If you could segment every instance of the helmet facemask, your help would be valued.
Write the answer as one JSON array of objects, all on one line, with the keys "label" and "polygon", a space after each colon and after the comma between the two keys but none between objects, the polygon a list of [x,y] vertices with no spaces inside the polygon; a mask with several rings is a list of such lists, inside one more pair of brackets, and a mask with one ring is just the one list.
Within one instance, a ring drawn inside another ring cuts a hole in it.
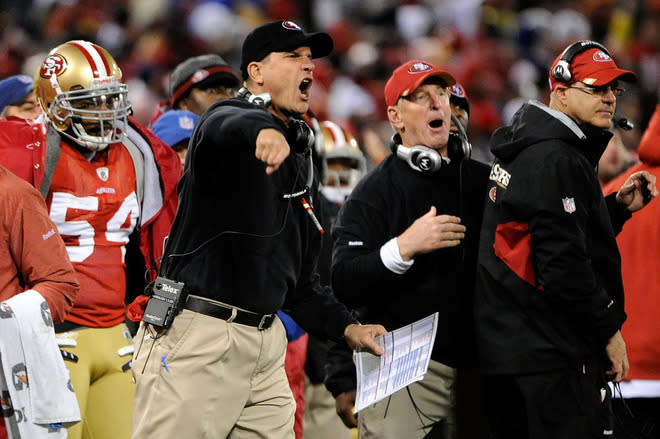
[{"label": "helmet facemask", "polygon": [[335,203],[342,204],[361,179],[366,173],[366,159],[354,137],[347,131],[332,121],[323,121],[320,125],[321,136],[323,141],[322,160],[322,192],[327,199]]},{"label": "helmet facemask", "polygon": [[[360,180],[365,175],[365,170],[357,160],[342,158],[336,159],[324,159],[324,170],[322,192],[329,201],[342,204]],[[342,170],[333,169],[332,162],[335,161],[344,164],[343,168],[351,168]]]},{"label": "helmet facemask", "polygon": [[87,149],[98,151],[104,149],[110,144],[117,143],[122,141],[124,127],[127,126],[127,120],[130,110],[130,106],[126,84],[117,83],[90,89],[82,89],[56,94],[50,109],[50,114],[56,127],[66,126],[71,129],[72,135],[64,133],[74,141]]}]

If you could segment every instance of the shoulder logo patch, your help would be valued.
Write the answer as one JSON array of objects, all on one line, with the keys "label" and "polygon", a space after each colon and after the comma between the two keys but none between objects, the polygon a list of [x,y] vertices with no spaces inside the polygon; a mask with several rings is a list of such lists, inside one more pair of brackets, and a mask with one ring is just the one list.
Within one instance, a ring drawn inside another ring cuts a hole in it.
[{"label": "shoulder logo patch", "polygon": [[497,163],[492,166],[489,179],[496,182],[502,188],[506,189],[509,183],[511,176],[511,174],[503,168]]}]

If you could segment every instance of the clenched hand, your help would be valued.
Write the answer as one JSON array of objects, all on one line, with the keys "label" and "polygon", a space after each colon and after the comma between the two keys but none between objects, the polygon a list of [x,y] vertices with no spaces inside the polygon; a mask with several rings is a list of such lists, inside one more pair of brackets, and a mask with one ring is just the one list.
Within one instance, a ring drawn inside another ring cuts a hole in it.
[{"label": "clenched hand", "polygon": [[356,396],[356,390],[353,389],[348,391],[340,393],[335,400],[336,412],[346,427],[351,428],[357,427],[357,414],[353,413]]},{"label": "clenched hand", "polygon": [[273,128],[261,129],[257,137],[255,153],[256,158],[267,164],[266,173],[269,175],[276,171],[290,153],[290,148],[283,134]]},{"label": "clenched hand", "polygon": [[606,353],[612,364],[612,368],[608,371],[606,373],[613,376],[613,382],[619,382],[625,379],[629,371],[629,364],[626,350],[626,346],[620,331],[617,331],[610,339],[606,347]]}]

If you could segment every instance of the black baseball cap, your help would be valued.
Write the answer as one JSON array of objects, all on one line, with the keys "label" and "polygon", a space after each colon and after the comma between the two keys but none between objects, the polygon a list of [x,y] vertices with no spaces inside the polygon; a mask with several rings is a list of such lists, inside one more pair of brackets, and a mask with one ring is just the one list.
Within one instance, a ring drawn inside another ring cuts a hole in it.
[{"label": "black baseball cap", "polygon": [[294,21],[280,20],[265,24],[256,28],[247,35],[242,47],[242,57],[240,69],[243,79],[248,79],[247,67],[251,62],[263,60],[268,55],[273,52],[280,52],[291,51],[303,46],[310,47],[313,58],[324,57],[331,53],[333,46],[333,41],[329,34],[323,32],[313,33],[305,33]]}]

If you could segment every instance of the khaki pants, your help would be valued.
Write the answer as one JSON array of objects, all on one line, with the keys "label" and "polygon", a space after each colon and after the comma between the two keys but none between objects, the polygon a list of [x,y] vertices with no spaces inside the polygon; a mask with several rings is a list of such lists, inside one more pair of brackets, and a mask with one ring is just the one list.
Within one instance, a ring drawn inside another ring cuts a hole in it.
[{"label": "khaki pants", "polygon": [[345,426],[336,412],[335,400],[331,393],[326,389],[324,383],[316,384],[312,384],[309,378],[305,377],[305,393],[306,409],[304,414],[303,433],[303,438],[316,439],[351,439],[351,430]]},{"label": "khaki pants", "polygon": [[435,422],[442,421],[444,425],[442,429],[443,433],[441,437],[448,439],[456,438],[455,410],[456,406],[455,387],[456,370],[440,363],[430,360],[429,368],[423,380],[416,382],[371,406],[364,409],[358,413],[358,427],[360,439],[421,439],[429,433]]},{"label": "khaki pants", "polygon": [[78,358],[77,362],[65,361],[81,412],[82,422],[76,424],[68,429],[68,439],[129,439],[133,398],[135,388],[130,371],[123,371],[121,367],[130,360],[130,356],[120,357],[117,350],[131,344],[131,336],[124,323],[110,328],[82,328],[56,335],[60,339],[74,339],[78,345],[74,347],[64,346],[63,350],[75,354]]},{"label": "khaki pants", "polygon": [[295,405],[285,372],[284,363],[287,340],[284,327],[278,318],[268,330],[260,331],[254,327],[231,323],[184,309],[176,318],[168,331],[154,340],[155,331],[142,324],[136,337],[133,371],[137,383],[133,415],[133,439],[175,438],[294,439],[293,425]]}]

